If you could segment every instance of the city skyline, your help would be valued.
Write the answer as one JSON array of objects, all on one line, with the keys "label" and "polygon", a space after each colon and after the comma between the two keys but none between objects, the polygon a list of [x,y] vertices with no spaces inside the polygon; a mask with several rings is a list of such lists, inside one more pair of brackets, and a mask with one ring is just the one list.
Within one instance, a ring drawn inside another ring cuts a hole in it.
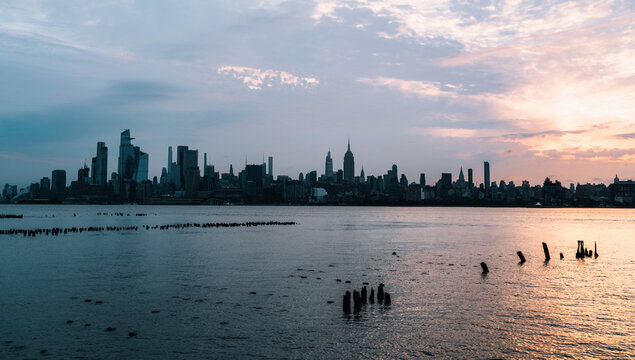
[{"label": "city skyline", "polygon": [[[99,172],[100,176],[96,183],[102,185],[110,180],[113,173],[120,174],[125,167],[121,159],[122,150],[126,156],[136,151],[142,158],[140,165],[138,159],[130,161],[136,161],[126,177],[136,181],[158,179],[163,175],[162,171],[171,172],[171,165],[176,166],[178,161],[183,161],[184,154],[189,153],[187,162],[198,164],[201,172],[200,176],[206,175],[205,169],[208,164],[219,173],[229,173],[232,166],[242,169],[248,164],[259,165],[264,164],[268,175],[273,165],[273,157],[279,162],[281,158],[262,152],[261,157],[262,161],[251,160],[246,155],[242,162],[230,162],[226,167],[217,165],[209,152],[196,149],[190,149],[190,145],[166,145],[165,156],[159,154],[153,155],[140,150],[144,147],[133,144],[130,141],[139,139],[131,137],[130,129],[125,129],[119,135],[120,143],[114,145],[118,152],[108,152],[107,141],[97,141],[97,151],[95,156],[86,155],[79,165],[71,168],[53,167],[48,173],[62,169],[67,174],[72,174],[83,166],[89,169],[91,180],[94,173]],[[411,170],[412,174],[406,172],[399,165],[400,174],[404,174],[410,182],[420,181],[421,174],[427,174],[428,178],[434,182],[442,177],[444,173],[450,174],[453,180],[461,175],[464,167],[474,179],[473,184],[477,187],[480,183],[487,189],[493,181],[512,181],[516,183],[527,181],[534,185],[539,184],[546,178],[557,179],[552,175],[533,175],[521,176],[517,179],[513,178],[493,177],[490,173],[490,162],[486,160],[478,164],[468,163],[459,165],[458,169],[444,169],[438,173],[438,177],[424,168]],[[345,169],[347,156],[351,157],[352,175],[348,178],[343,175],[347,182],[352,182],[354,177],[358,177],[364,172],[368,175],[379,175],[400,162],[395,161],[376,171],[365,170],[361,164],[356,168],[353,154],[359,154],[351,151],[350,137],[348,137],[347,147],[338,160],[329,146],[326,155],[326,160],[322,160],[322,166],[317,166],[313,168],[307,167],[297,173],[288,173],[276,168],[277,174],[294,178],[301,174],[305,175],[312,171],[317,171],[318,177],[326,173],[330,166],[334,178],[338,170],[346,174]],[[597,177],[592,181],[581,181],[573,179],[562,180],[563,183],[589,183],[608,184],[612,182],[615,175],[631,179],[629,176],[617,173],[604,179]],[[173,171],[177,172],[176,178],[169,178],[168,181],[172,181],[181,186],[185,176],[177,166]],[[46,174],[27,179],[24,184],[18,183],[20,188],[26,187]],[[150,163],[157,164],[158,169],[149,168]],[[106,162],[107,173],[103,173],[104,162]],[[137,175],[138,168],[143,169],[141,175]],[[0,183],[11,183],[0,178]],[[177,149],[175,158],[173,154],[173,148]],[[478,171],[473,175],[475,167]],[[158,160],[153,161],[149,160],[154,158]]]},{"label": "city skyline", "polygon": [[[90,162],[96,140],[106,142],[110,165],[116,160],[116,135],[121,129],[132,128],[139,135],[138,144],[147,154],[163,154],[168,144],[185,144],[208,155],[220,170],[242,163],[245,156],[258,162],[263,153],[276,157],[276,168],[288,175],[322,168],[323,154],[331,147],[337,169],[345,150],[340,144],[350,135],[356,150],[356,161],[369,174],[378,173],[395,162],[410,180],[422,170],[429,174],[456,173],[461,166],[475,168],[475,178],[481,177],[479,164],[486,160],[496,165],[491,177],[536,183],[548,176],[567,182],[610,182],[615,173],[627,178],[635,177],[633,50],[633,3],[621,1],[561,1],[546,3],[503,2],[475,4],[446,1],[288,1],[268,0],[259,2],[190,2],[184,5],[166,1],[124,3],[107,1],[96,3],[7,1],[0,9],[0,39],[4,50],[0,55],[0,168],[13,170],[0,173],[0,182],[25,184],[41,175],[41,168],[74,170],[85,161]],[[149,172],[157,175],[165,161],[155,155],[149,157]]]},{"label": "city skyline", "polygon": [[[97,141],[96,157],[92,157],[90,168],[86,163],[78,169],[78,180],[86,178],[91,185],[105,186],[110,183],[121,192],[124,188],[124,178],[139,184],[143,181],[153,180],[175,184],[177,189],[186,188],[186,177],[188,169],[197,169],[196,178],[217,176],[221,174],[233,174],[233,163],[226,170],[216,166],[212,161],[208,161],[208,152],[203,152],[201,156],[198,149],[190,149],[188,145],[177,145],[175,158],[172,145],[167,146],[167,156],[162,160],[164,165],[156,175],[149,170],[149,154],[142,151],[140,146],[135,146],[131,141],[137,139],[132,137],[130,129],[125,129],[120,134],[119,150],[112,171],[109,171],[108,147],[104,141]],[[365,172],[363,167],[356,174],[354,155],[351,149],[351,141],[349,136],[346,151],[343,156],[341,167],[334,166],[332,151],[328,150],[324,162],[324,172],[320,172],[319,168],[299,172],[298,175],[280,172],[276,175],[291,179],[302,178],[314,172],[317,180],[329,182],[337,180],[351,184],[365,181]],[[526,176],[521,182],[515,179],[491,178],[490,161],[483,161],[480,181],[478,176],[474,177],[473,166],[467,167],[468,179],[466,181],[462,165],[456,178],[461,183],[465,182],[474,187],[481,185],[488,192],[493,183],[510,181],[513,183],[532,184]],[[262,166],[263,173],[275,179],[273,171],[273,156],[267,156],[263,153],[261,163],[251,162],[245,157],[244,167],[245,171],[250,166]],[[416,183],[417,177],[398,172],[398,165],[393,162],[387,174],[398,179],[401,174],[401,181],[408,179],[406,184]],[[40,181],[52,181],[51,189],[55,187],[57,173],[63,172],[64,182],[68,173],[74,173],[70,170],[57,168],[52,171],[51,179],[45,176]],[[454,182],[455,178],[453,171],[439,173],[439,181]],[[418,172],[419,184],[426,185],[424,168]],[[381,177],[382,171],[368,175]],[[434,174],[428,173],[429,178],[434,181]],[[574,181],[569,184],[582,184]],[[541,185],[539,181],[532,185]],[[613,181],[619,177],[617,173]],[[546,175],[546,179],[554,177]]]}]

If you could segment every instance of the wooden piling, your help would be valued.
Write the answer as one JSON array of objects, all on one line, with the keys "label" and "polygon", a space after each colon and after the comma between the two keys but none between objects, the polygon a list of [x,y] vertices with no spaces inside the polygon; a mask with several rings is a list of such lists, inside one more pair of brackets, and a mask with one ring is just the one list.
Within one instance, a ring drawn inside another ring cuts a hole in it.
[{"label": "wooden piling", "polygon": [[348,291],[347,290],[343,298],[343,312],[348,315],[351,314],[351,293]]},{"label": "wooden piling", "polygon": [[387,292],[385,293],[384,304],[386,306],[391,305],[391,298],[389,293]]},{"label": "wooden piling", "polygon": [[372,304],[374,304],[375,300],[374,299],[374,290],[371,286],[370,296],[369,299],[369,303]]},{"label": "wooden piling", "polygon": [[526,260],[522,252],[521,251],[517,251],[517,254],[520,260],[520,263],[522,263],[526,262]]},{"label": "wooden piling", "polygon": [[361,304],[366,304],[367,302],[367,290],[366,286],[363,286],[361,290]]},{"label": "wooden piling", "polygon": [[486,263],[485,262],[481,262],[482,272],[483,274],[487,274],[489,271],[489,270]]},{"label": "wooden piling", "polygon": [[546,243],[544,242],[542,242],[542,244],[545,256],[545,261],[549,261],[550,260],[550,256],[548,247]]},{"label": "wooden piling", "polygon": [[353,292],[353,308],[354,306],[353,312],[354,314],[358,314],[360,312],[361,308],[361,298],[359,292],[358,293],[355,289]]},{"label": "wooden piling", "polygon": [[594,255],[596,259],[598,256],[597,249],[597,245],[595,241],[594,243],[594,253],[596,255]]},{"label": "wooden piling", "polygon": [[378,287],[378,291],[377,296],[378,303],[382,303],[384,299],[384,291],[383,287],[384,287],[383,283],[380,283]]}]

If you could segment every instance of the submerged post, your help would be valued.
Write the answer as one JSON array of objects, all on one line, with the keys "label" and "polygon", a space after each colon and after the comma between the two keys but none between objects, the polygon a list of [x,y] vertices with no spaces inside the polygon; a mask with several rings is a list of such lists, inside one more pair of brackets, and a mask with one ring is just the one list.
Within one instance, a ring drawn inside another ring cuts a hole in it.
[{"label": "submerged post", "polygon": [[542,242],[542,244],[545,256],[545,260],[548,261],[550,260],[550,256],[548,247],[546,243],[544,242]]},{"label": "submerged post", "polygon": [[486,263],[485,262],[481,262],[482,272],[483,274],[487,274],[489,271],[489,270]]},{"label": "submerged post", "polygon": [[595,241],[594,243],[594,253],[596,255],[594,255],[596,259],[598,256],[597,249],[597,245]]},{"label": "submerged post", "polygon": [[584,243],[582,240],[578,240],[578,245],[576,253],[576,258],[579,259],[583,259],[585,254],[584,251]]},{"label": "submerged post", "polygon": [[344,313],[348,315],[349,314],[351,313],[351,304],[350,306],[351,298],[351,293],[348,291],[347,290],[343,298],[343,309]]},{"label": "submerged post", "polygon": [[389,293],[387,291],[385,294],[384,304],[385,306],[390,305],[391,305],[391,297]]},{"label": "submerged post", "polygon": [[517,254],[520,260],[520,263],[522,263],[526,262],[526,260],[522,252],[521,251],[517,251]]},{"label": "submerged post", "polygon": [[358,293],[355,289],[353,292],[353,296],[354,310],[353,309],[354,314],[358,314],[360,312],[361,308],[361,298],[359,292]]},{"label": "submerged post", "polygon": [[370,296],[369,299],[369,303],[372,304],[374,304],[375,300],[374,299],[374,290],[371,286]]},{"label": "submerged post", "polygon": [[381,303],[383,302],[384,298],[384,291],[383,287],[384,287],[383,283],[380,283],[378,287],[377,298],[378,302]]},{"label": "submerged post", "polygon": [[366,286],[363,286],[361,290],[361,302],[362,304],[366,304],[367,302],[367,290]]}]

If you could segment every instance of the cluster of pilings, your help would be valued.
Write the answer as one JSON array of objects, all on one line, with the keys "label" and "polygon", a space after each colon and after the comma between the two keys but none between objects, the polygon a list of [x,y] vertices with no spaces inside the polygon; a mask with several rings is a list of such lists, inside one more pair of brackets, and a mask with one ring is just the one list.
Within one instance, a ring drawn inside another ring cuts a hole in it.
[{"label": "cluster of pilings", "polygon": [[15,219],[19,218],[19,219],[23,218],[23,215],[21,214],[0,214],[0,219]]},{"label": "cluster of pilings", "polygon": [[[594,250],[589,250],[584,247],[584,243],[582,240],[578,240],[578,248],[576,252],[576,259],[582,259],[586,257],[592,257],[594,253]],[[545,257],[545,262],[547,262],[551,259],[548,247],[546,243],[542,241],[542,245]],[[522,264],[526,262],[526,259],[521,251],[516,251],[519,258],[519,264]],[[481,262],[482,271],[484,275],[489,272],[486,262]],[[597,244],[595,243],[595,258],[599,257],[598,256],[597,251]],[[563,254],[561,251],[560,256],[560,260],[565,259]]]},{"label": "cluster of pilings", "polygon": [[593,257],[593,255],[596,259],[598,256],[597,249],[597,245],[594,241],[594,250],[590,250],[584,247],[584,241],[582,240],[578,240],[578,246],[576,252],[576,258],[579,259],[583,259],[586,257]]},{"label": "cluster of pilings", "polygon": [[[368,297],[367,287],[363,286],[360,292],[354,289],[352,294],[353,306],[352,314],[359,314],[363,306],[367,305],[368,303],[373,304],[375,303],[375,291],[371,286],[370,294]],[[384,291],[384,284],[380,283],[378,287],[377,296],[377,303],[386,306],[391,305],[391,297],[389,293]],[[343,310],[344,314],[349,315],[351,314],[351,295],[350,291],[347,291],[343,297]]]},{"label": "cluster of pilings", "polygon": [[[102,232],[106,231],[110,232],[125,231],[138,231],[140,226],[108,226],[106,227],[80,227],[58,228],[17,229],[12,229],[0,230],[0,235],[22,235],[25,237],[34,237],[38,235],[50,235],[55,236],[72,233],[95,232]],[[292,222],[269,221],[267,222],[260,221],[258,222],[230,223],[189,223],[183,224],[153,225],[154,226],[145,225],[141,226],[141,229],[149,230],[152,229],[166,230],[173,229],[196,228],[247,227],[262,226],[285,225],[294,225],[298,223]]]}]

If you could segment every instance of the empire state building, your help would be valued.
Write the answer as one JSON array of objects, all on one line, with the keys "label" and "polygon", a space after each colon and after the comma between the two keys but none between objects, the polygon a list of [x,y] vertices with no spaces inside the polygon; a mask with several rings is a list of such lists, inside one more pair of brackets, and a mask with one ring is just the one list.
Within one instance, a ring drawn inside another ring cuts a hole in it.
[{"label": "empire state building", "polygon": [[350,139],[349,137],[348,144],[348,149],[346,153],[345,152],[343,170],[344,181],[348,183],[353,183],[355,175],[354,158],[352,151],[351,153],[350,144]]}]

